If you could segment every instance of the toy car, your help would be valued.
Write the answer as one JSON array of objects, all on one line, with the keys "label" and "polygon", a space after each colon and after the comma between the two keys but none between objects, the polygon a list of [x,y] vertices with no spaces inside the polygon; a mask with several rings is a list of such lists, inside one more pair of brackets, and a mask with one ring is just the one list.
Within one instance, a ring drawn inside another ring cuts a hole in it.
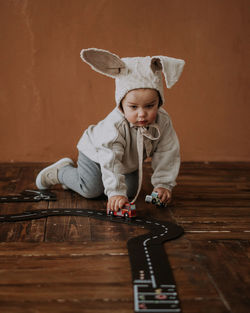
[{"label": "toy car", "polygon": [[113,211],[109,209],[107,209],[107,215],[123,217],[127,218],[131,218],[136,216],[136,207],[134,203],[126,203],[123,208],[117,211]]},{"label": "toy car", "polygon": [[145,200],[145,202],[154,204],[155,205],[162,207],[164,207],[167,205],[162,202],[161,201],[158,196],[158,193],[156,192],[152,192],[151,195],[146,195]]}]

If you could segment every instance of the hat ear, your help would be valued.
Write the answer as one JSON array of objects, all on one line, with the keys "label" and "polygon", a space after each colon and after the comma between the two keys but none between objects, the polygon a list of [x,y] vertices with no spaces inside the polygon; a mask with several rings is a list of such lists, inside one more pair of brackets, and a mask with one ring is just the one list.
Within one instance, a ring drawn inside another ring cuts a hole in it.
[{"label": "hat ear", "polygon": [[116,55],[109,52],[109,51],[93,48],[89,48],[91,49],[83,49],[80,54],[82,60],[91,66],[91,68],[100,73],[108,76],[114,78],[118,75],[120,74],[121,70],[125,68],[126,66],[124,62]]},{"label": "hat ear", "polygon": [[183,68],[185,64],[184,60],[169,57],[163,56],[156,56],[158,57],[153,57],[151,60],[151,68],[154,73],[157,71],[162,71],[164,75],[167,87],[167,88],[171,88],[178,80],[182,72]]}]

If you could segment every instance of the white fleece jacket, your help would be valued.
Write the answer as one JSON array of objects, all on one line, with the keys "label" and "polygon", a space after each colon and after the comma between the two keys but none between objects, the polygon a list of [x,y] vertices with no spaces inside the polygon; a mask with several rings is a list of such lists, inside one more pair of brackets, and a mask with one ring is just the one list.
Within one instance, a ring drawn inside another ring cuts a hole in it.
[{"label": "white fleece jacket", "polygon": [[[127,191],[124,174],[133,172],[138,169],[137,132],[137,128],[128,122],[119,108],[115,108],[107,117],[96,125],[91,125],[84,133],[77,145],[78,150],[95,162],[100,163],[105,193],[109,198],[116,195],[120,195],[127,196]],[[180,163],[179,144],[177,136],[173,128],[171,120],[168,114],[164,109],[159,107],[156,123],[160,132],[159,139],[152,141],[146,137],[143,141],[151,141],[152,147],[148,153],[152,158],[152,162],[153,174],[151,178],[152,185],[156,188],[161,187],[171,190],[176,185],[175,181],[179,171]],[[149,126],[148,131],[155,137],[157,137],[156,129]],[[144,157],[146,157],[145,146],[144,147]]]}]

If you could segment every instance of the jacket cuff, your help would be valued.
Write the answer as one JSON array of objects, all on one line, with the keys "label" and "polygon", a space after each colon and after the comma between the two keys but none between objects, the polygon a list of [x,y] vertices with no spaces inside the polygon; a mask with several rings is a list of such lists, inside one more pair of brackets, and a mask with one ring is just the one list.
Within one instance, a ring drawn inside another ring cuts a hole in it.
[{"label": "jacket cuff", "polygon": [[109,192],[107,195],[108,199],[114,196],[122,196],[127,197],[127,193],[123,191],[111,191],[113,192]]},{"label": "jacket cuff", "polygon": [[176,186],[176,182],[175,184],[169,184],[167,185],[163,184],[159,184],[153,187],[156,188],[164,188],[169,190],[170,191],[174,190],[172,189]]}]

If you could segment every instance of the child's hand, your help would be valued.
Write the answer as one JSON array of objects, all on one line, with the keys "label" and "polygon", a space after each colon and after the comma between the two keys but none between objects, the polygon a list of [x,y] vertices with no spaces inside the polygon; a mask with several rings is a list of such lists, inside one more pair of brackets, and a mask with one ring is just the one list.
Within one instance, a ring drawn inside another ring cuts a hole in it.
[{"label": "child's hand", "polygon": [[172,194],[173,193],[169,190],[165,188],[160,187],[153,189],[155,190],[153,191],[158,193],[159,200],[160,199],[164,204],[169,203],[171,202]]},{"label": "child's hand", "polygon": [[122,208],[125,204],[125,203],[129,202],[127,198],[128,197],[123,196],[119,196],[119,195],[117,196],[113,196],[109,198],[107,205],[107,209],[114,211],[117,211]]}]

